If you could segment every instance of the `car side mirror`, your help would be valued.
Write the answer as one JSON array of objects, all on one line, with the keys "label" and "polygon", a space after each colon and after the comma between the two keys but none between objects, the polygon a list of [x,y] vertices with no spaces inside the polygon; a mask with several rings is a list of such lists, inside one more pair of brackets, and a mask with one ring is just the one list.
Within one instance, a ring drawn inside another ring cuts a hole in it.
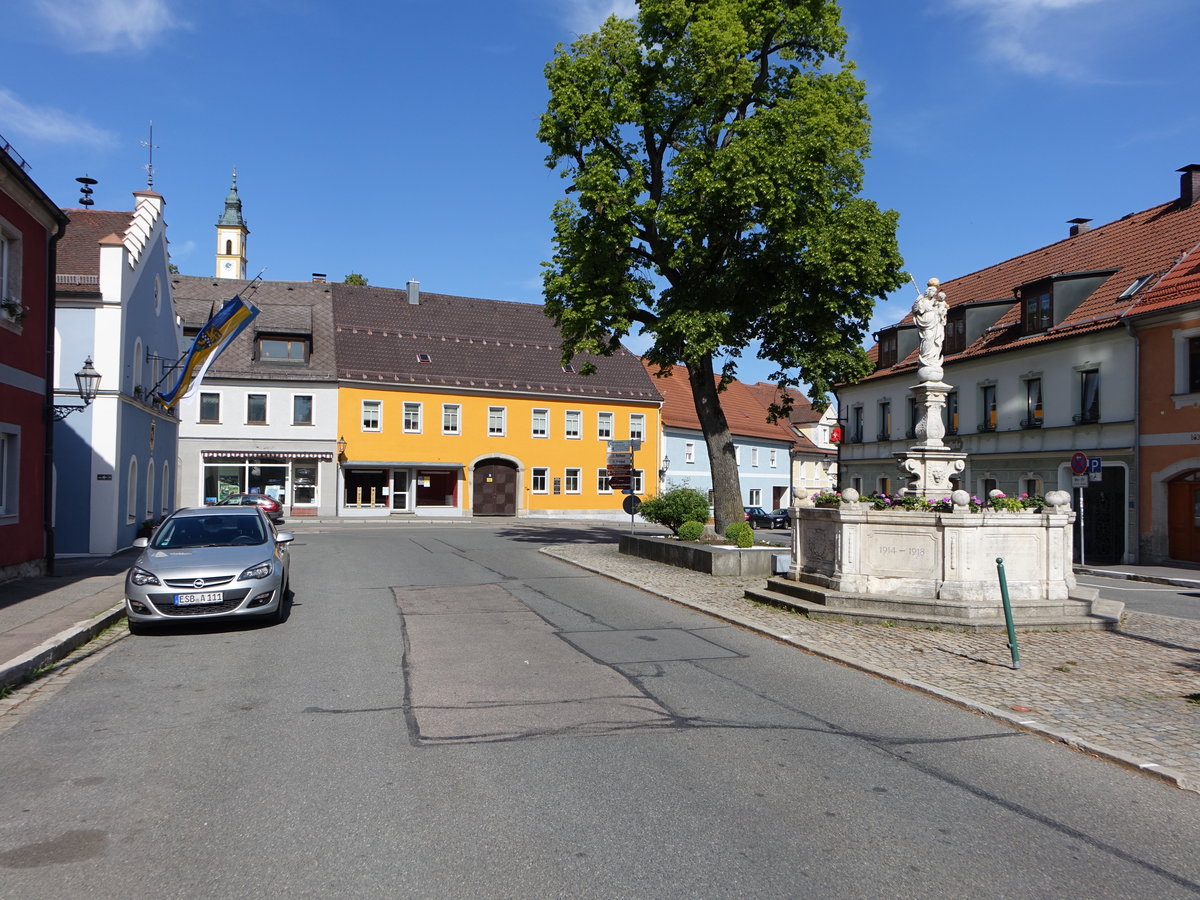
[{"label": "car side mirror", "polygon": [[145,537],[138,537],[133,540],[132,546],[135,548],[146,548],[149,543],[149,539]]},{"label": "car side mirror", "polygon": [[288,532],[278,532],[275,537],[276,543],[289,543],[295,539],[295,534]]}]

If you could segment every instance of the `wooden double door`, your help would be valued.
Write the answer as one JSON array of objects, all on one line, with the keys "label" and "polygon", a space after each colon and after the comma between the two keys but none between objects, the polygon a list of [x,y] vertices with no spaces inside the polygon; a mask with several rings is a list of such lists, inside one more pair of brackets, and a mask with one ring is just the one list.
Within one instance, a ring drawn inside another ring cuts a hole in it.
[{"label": "wooden double door", "polygon": [[515,516],[517,509],[518,470],[515,464],[507,460],[496,458],[489,458],[481,461],[475,465],[472,481],[472,511],[474,516]]},{"label": "wooden double door", "polygon": [[1168,517],[1169,555],[1172,559],[1200,563],[1200,469],[1186,474],[1168,483]]}]

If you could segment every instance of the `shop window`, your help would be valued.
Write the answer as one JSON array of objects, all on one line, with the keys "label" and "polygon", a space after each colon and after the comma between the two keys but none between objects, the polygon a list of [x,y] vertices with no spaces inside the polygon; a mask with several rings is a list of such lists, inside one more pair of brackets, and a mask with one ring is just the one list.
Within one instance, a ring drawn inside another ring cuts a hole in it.
[{"label": "shop window", "polygon": [[489,436],[504,436],[506,433],[506,407],[498,406],[493,406],[488,408],[488,432]]},{"label": "shop window", "polygon": [[457,495],[458,479],[456,471],[441,469],[433,470],[418,470],[416,480],[416,502],[419,507],[457,507]]},{"label": "shop window", "polygon": [[531,491],[536,494],[544,494],[548,493],[549,469],[544,467],[536,467],[531,470]]},{"label": "shop window", "polygon": [[455,435],[460,434],[461,408],[459,404],[443,404],[442,411],[443,415],[442,434]]},{"label": "shop window", "polygon": [[382,429],[382,400],[361,400],[361,410],[362,432],[380,432]]},{"label": "shop window", "polygon": [[389,479],[387,470],[365,469],[344,469],[344,507],[357,509],[386,508],[388,504]]},{"label": "shop window", "polygon": [[601,440],[613,440],[613,428],[614,414],[611,412],[599,412],[597,415],[597,437]]},{"label": "shop window", "polygon": [[313,425],[313,397],[310,395],[293,395],[293,425]]},{"label": "shop window", "polygon": [[566,439],[580,439],[582,427],[582,412],[578,410],[569,410],[564,413],[564,434]]},{"label": "shop window", "polygon": [[246,420],[247,424],[254,424],[263,425],[267,424],[267,395],[263,394],[247,394],[247,407]]},{"label": "shop window", "polygon": [[419,402],[410,402],[403,403],[402,418],[402,431],[405,433],[421,433],[422,429],[422,404]]},{"label": "shop window", "polygon": [[317,464],[305,461],[295,463],[293,471],[294,478],[293,497],[293,505],[312,505],[316,503],[316,497],[319,468]]},{"label": "shop window", "polygon": [[532,420],[531,433],[533,438],[548,438],[550,410],[546,409],[534,409],[532,412]]},{"label": "shop window", "polygon": [[200,394],[199,413],[199,422],[206,424],[220,424],[220,395],[217,393],[202,393]]}]

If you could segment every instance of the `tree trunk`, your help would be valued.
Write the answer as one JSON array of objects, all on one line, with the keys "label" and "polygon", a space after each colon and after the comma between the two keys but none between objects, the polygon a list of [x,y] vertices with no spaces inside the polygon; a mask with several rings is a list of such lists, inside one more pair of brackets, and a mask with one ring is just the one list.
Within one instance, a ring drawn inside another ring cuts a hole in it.
[{"label": "tree trunk", "polygon": [[697,413],[708,450],[713,489],[715,530],[721,535],[729,524],[746,520],[740,489],[740,481],[733,439],[726,417],[719,401],[711,357],[707,356],[695,364],[690,364],[687,369]]}]

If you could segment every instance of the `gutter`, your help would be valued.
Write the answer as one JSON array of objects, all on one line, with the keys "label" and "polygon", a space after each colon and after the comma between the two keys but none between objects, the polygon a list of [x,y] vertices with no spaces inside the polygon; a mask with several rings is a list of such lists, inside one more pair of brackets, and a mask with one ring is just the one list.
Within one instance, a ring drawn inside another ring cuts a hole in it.
[{"label": "gutter", "polygon": [[1134,552],[1126,556],[1133,556],[1131,561],[1135,564],[1140,560],[1141,514],[1142,504],[1144,499],[1141,495],[1140,468],[1141,443],[1140,432],[1140,340],[1129,319],[1123,315],[1121,321],[1134,343],[1134,396],[1135,400],[1133,415],[1134,430],[1132,443],[1133,469],[1132,483],[1134,487],[1135,507],[1135,539]]},{"label": "gutter", "polygon": [[57,244],[65,232],[69,219],[64,215],[60,221],[56,232],[50,236],[47,251],[45,370],[43,508],[44,547],[47,575],[55,575],[55,534],[53,524],[54,502],[54,446],[53,442],[54,424],[53,412],[55,389],[55,371],[54,339],[56,326],[57,274]]}]

